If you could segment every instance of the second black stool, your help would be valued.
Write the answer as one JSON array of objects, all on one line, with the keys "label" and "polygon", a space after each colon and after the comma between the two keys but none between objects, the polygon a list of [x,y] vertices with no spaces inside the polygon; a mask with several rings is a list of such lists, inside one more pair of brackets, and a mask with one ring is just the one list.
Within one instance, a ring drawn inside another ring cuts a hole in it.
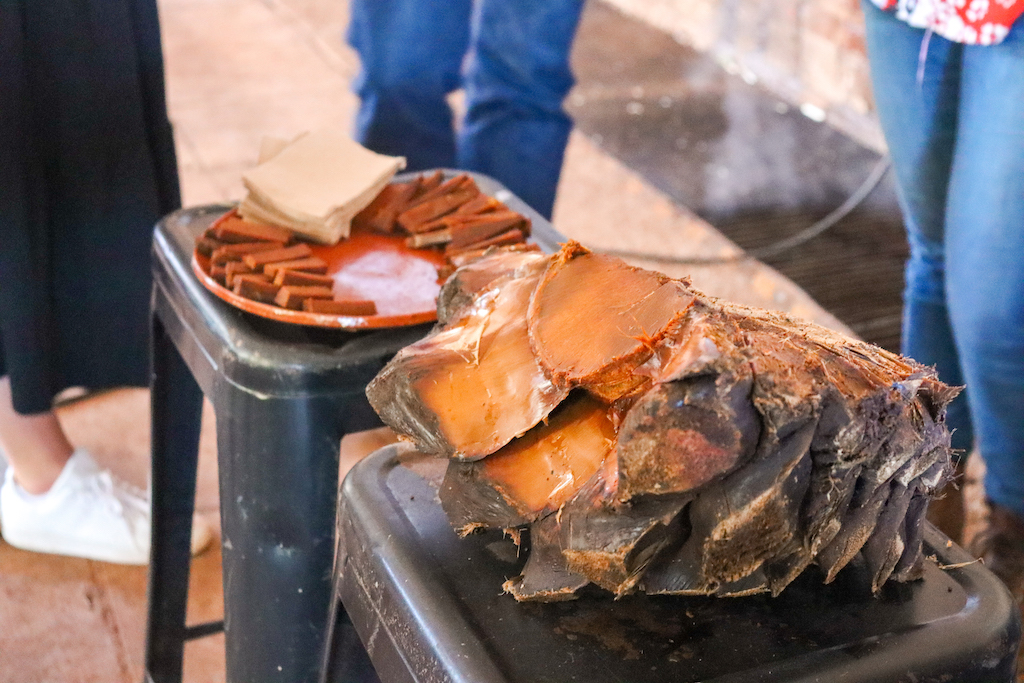
[{"label": "second black stool", "polygon": [[[525,560],[498,530],[458,538],[436,499],[446,462],[405,456],[393,445],[375,453],[353,467],[343,484],[338,517],[338,549],[334,572],[333,605],[343,605],[385,683],[533,683],[545,681],[684,683],[770,683],[938,681],[992,683],[1013,681],[1020,634],[1020,614],[1010,595],[996,577],[929,525],[925,535],[926,552],[947,569],[929,561],[923,580],[906,584],[888,584],[879,598],[871,595],[869,572],[852,564],[829,586],[812,567],[777,597],[725,598],[633,595],[617,600],[598,590],[566,603],[519,603],[501,591],[502,582],[518,574]],[[329,681],[342,680],[332,676],[347,663],[331,661],[325,669]]]}]

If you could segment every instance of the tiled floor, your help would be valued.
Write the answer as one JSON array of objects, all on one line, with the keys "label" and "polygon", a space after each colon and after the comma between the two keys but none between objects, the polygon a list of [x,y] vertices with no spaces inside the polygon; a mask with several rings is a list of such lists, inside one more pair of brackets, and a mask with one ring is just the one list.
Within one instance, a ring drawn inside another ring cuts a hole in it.
[{"label": "tiled floor", "polygon": [[[141,681],[145,613],[146,569],[22,552],[0,542],[0,680],[5,683]],[[101,462],[130,482],[143,486],[147,476],[149,419],[147,390],[131,389],[106,393],[59,409],[58,414],[73,443],[89,447]],[[221,618],[220,556],[216,546],[193,562],[190,619],[201,621]],[[207,410],[201,446],[197,506],[207,519],[214,522],[218,510],[213,415]],[[190,644],[187,667],[191,681],[222,680],[222,648],[215,638]]]},{"label": "tiled floor", "polygon": [[[290,136],[314,127],[350,127],[356,103],[348,88],[358,62],[339,39],[348,16],[344,0],[159,0],[164,31],[169,109],[175,126],[185,205],[237,199],[241,196],[240,172],[253,164],[262,135]],[[19,552],[0,542],[0,683],[55,681],[128,683],[141,680],[146,570]],[[680,207],[581,133],[573,133],[553,221],[564,234],[597,248],[638,249],[679,255],[732,253],[736,247],[692,213]],[[60,416],[76,443],[90,446],[104,462],[135,483],[145,482],[148,452],[148,395],[143,389],[107,393],[60,409]],[[673,275],[691,274],[695,285],[713,294],[741,302],[784,310],[837,328],[842,325],[793,284],[762,264],[748,262],[725,266],[667,269]],[[193,622],[217,618],[222,614],[219,553],[214,549],[193,561],[189,617]],[[187,645],[185,678],[196,683],[224,681],[222,637],[211,637]],[[216,462],[212,410],[205,412],[198,493],[199,508],[214,523],[217,509]],[[381,442],[379,433],[346,442],[343,460],[348,463]]]}]

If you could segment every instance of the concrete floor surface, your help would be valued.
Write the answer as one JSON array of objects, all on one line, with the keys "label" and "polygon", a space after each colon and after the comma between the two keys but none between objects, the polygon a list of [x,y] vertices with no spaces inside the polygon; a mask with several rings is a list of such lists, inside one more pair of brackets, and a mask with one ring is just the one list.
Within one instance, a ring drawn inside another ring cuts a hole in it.
[{"label": "concrete floor surface", "polygon": [[[349,130],[357,102],[348,89],[358,62],[339,38],[347,21],[347,3],[339,0],[160,0],[170,113],[175,129],[185,206],[241,199],[240,173],[254,164],[262,135],[292,136],[304,130],[333,126]],[[20,552],[0,542],[0,683],[55,681],[128,683],[142,680],[146,569]],[[571,137],[553,223],[565,234],[595,248],[655,250],[666,255],[717,255],[735,253],[735,246],[693,213],[675,203],[578,131]],[[144,484],[148,465],[148,392],[137,388],[106,393],[60,408],[59,415],[76,444],[89,446],[105,464],[133,483]],[[697,287],[717,296],[744,303],[778,309],[842,330],[842,325],[791,282],[761,263],[745,262],[725,266],[664,269],[672,275],[690,275]],[[218,619],[223,613],[219,554],[216,548],[193,560],[189,613],[190,622]],[[218,505],[214,415],[207,405],[201,448],[197,502],[200,512],[216,525]],[[216,636],[192,642],[186,648],[185,681],[199,683],[224,681],[223,637]],[[343,468],[387,439],[378,432],[348,440],[343,449]]]}]

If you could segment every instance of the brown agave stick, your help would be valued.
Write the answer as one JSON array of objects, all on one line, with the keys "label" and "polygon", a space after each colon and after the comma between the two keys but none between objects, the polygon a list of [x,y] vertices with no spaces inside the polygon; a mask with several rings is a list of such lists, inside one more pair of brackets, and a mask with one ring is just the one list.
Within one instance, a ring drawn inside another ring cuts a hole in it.
[{"label": "brown agave stick", "polygon": [[386,422],[423,451],[453,457],[439,497],[454,527],[464,534],[478,528],[530,528],[531,551],[522,575],[505,586],[519,600],[561,600],[591,582],[619,595],[631,592],[733,596],[781,591],[811,563],[822,568],[827,582],[859,555],[868,568],[876,591],[889,579],[909,581],[921,572],[921,527],[927,501],[949,472],[949,435],[944,423],[945,407],[958,391],[939,382],[931,369],[881,349],[781,315],[721,302],[692,289],[688,282],[645,271],[570,243],[554,256],[494,251],[456,271],[441,293],[441,323],[430,336],[400,353],[367,389],[372,403]]}]

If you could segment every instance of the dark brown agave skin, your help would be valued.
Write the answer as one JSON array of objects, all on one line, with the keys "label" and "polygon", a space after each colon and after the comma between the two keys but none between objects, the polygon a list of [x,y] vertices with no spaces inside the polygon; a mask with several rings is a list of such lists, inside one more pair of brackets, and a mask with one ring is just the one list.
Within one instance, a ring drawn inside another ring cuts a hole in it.
[{"label": "dark brown agave skin", "polygon": [[[876,592],[887,580],[908,581],[921,576],[921,528],[928,501],[950,473],[949,433],[944,424],[945,407],[960,390],[939,383],[932,368],[815,325],[770,312],[724,303],[692,289],[687,282],[640,270],[571,243],[552,257],[491,255],[452,277],[442,294],[442,322],[433,334],[396,357],[367,392],[384,421],[423,451],[452,457],[439,498],[456,529],[530,527],[531,551],[522,574],[504,585],[519,600],[565,600],[591,582],[619,596],[635,591],[664,594],[739,596],[762,592],[779,593],[809,565],[820,566],[827,582],[858,555],[867,564]],[[501,338],[530,368],[502,385],[504,403],[520,422],[500,421],[501,438],[489,438],[487,416],[470,405],[440,405],[444,391],[418,392],[409,373],[456,373],[465,387],[479,371],[482,383],[495,387],[495,372],[472,353],[453,359],[451,347],[478,349],[482,338]],[[440,430],[438,423],[466,419],[473,428]],[[447,435],[476,434],[470,448]]]}]

